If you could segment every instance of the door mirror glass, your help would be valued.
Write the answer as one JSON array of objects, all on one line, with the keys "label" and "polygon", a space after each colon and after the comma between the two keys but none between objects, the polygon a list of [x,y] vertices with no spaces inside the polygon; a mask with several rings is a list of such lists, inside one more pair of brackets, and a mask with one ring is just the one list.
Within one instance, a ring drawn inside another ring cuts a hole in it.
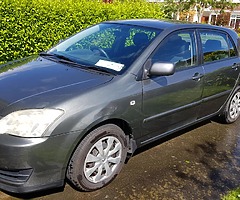
[{"label": "door mirror glass", "polygon": [[173,63],[165,62],[156,62],[158,63],[154,63],[150,69],[149,73],[151,77],[152,76],[164,76],[173,75],[175,72],[175,67]]}]

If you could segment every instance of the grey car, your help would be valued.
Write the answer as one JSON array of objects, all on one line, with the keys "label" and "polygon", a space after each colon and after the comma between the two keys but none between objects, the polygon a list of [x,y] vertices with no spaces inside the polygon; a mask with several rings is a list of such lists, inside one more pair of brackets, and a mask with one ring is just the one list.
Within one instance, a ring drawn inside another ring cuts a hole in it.
[{"label": "grey car", "polygon": [[214,116],[218,116],[226,123],[231,123],[237,120],[240,115],[239,42],[237,34],[230,29],[207,25],[178,23],[148,20],[129,20],[104,22],[88,28],[63,41],[48,51],[35,56],[13,62],[0,66],[0,189],[16,193],[24,193],[64,186],[67,178],[76,189],[86,191],[96,190],[110,183],[120,171],[123,165],[132,155],[136,149],[184,128]]}]

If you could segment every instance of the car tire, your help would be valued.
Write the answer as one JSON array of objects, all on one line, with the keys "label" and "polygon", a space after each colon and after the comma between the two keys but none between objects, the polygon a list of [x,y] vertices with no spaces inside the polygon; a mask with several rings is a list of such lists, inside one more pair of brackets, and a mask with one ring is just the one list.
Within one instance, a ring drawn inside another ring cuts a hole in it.
[{"label": "car tire", "polygon": [[127,144],[125,135],[121,128],[113,124],[108,124],[97,128],[89,133],[80,143],[77,147],[69,163],[67,173],[67,177],[74,186],[78,189],[84,191],[91,191],[99,189],[105,186],[111,182],[117,175],[121,170],[126,158],[127,152]]},{"label": "car tire", "polygon": [[231,97],[228,101],[228,102],[225,107],[223,114],[223,118],[224,122],[229,124],[235,122],[238,118],[240,115],[240,89],[238,89]]}]

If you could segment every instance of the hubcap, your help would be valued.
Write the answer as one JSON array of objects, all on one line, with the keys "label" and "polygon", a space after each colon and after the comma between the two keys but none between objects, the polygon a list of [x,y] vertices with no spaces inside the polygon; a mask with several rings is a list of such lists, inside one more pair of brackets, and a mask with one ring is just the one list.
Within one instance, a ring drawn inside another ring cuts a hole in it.
[{"label": "hubcap", "polygon": [[240,113],[240,92],[237,92],[234,96],[230,104],[230,110],[229,115],[230,113],[230,118],[234,120],[238,118]]},{"label": "hubcap", "polygon": [[121,160],[122,152],[122,145],[119,140],[115,137],[111,136],[107,136],[97,141],[92,147],[87,154],[86,157],[84,164],[84,174],[85,176],[90,182],[97,183],[106,179],[112,176],[113,175],[115,170],[119,164]]}]

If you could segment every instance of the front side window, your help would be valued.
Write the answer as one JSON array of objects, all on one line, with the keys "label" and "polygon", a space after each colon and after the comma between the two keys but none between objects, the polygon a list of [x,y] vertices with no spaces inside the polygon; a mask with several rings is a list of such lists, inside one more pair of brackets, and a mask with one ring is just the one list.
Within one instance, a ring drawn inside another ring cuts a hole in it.
[{"label": "front side window", "polygon": [[154,53],[151,58],[152,63],[159,62],[167,62],[175,64],[176,70],[180,70],[196,65],[197,61],[195,32],[191,30],[188,31],[182,31],[173,33],[165,38],[160,44],[158,48]]},{"label": "front side window", "polygon": [[61,43],[49,51],[49,53],[63,57],[67,57],[68,59],[86,67],[98,67],[98,68],[114,72],[118,74],[122,73],[126,69],[131,65],[134,61],[147,47],[153,40],[162,30],[152,28],[137,26],[127,25],[115,23],[101,23],[85,30],[84,30],[70,38]]},{"label": "front side window", "polygon": [[200,31],[200,35],[203,52],[203,59],[204,63],[206,63],[223,59],[230,57],[230,53],[227,35],[223,33],[215,31]]}]

